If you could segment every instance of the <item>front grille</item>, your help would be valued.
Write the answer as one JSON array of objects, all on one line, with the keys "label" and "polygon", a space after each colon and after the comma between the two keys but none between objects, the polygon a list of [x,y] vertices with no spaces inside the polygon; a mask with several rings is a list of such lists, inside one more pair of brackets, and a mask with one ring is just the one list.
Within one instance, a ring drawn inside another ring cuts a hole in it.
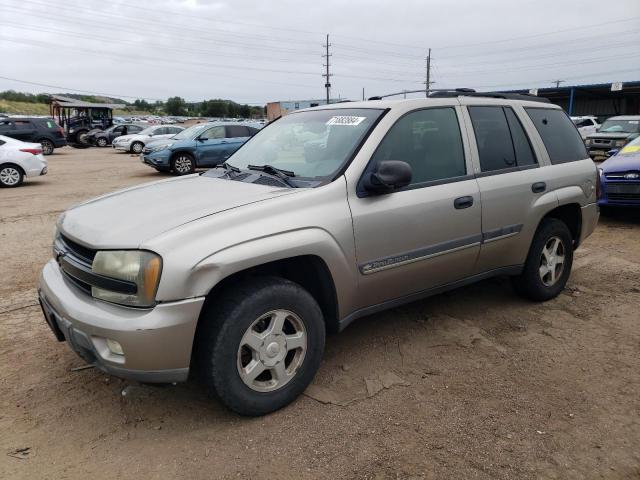
[{"label": "front grille", "polygon": [[86,264],[90,266],[92,265],[96,252],[95,250],[85,247],[72,240],[65,236],[61,234],[60,237],[66,251],[77,259]]},{"label": "front grille", "polygon": [[634,174],[639,176],[640,179],[640,171],[627,171],[625,172],[614,172],[605,174],[605,178],[610,179],[621,179],[619,180],[625,179],[625,176],[630,174]]},{"label": "front grille", "polygon": [[78,279],[67,273],[63,268],[62,271],[65,277],[66,278],[77,287],[86,293],[90,295],[91,295],[92,289],[91,285]]},{"label": "front grille", "polygon": [[627,183],[618,182],[614,183],[607,183],[606,187],[607,199],[614,201],[640,201],[640,183]]},{"label": "front grille", "polygon": [[593,144],[600,146],[609,146],[613,141],[609,139],[593,139]]}]

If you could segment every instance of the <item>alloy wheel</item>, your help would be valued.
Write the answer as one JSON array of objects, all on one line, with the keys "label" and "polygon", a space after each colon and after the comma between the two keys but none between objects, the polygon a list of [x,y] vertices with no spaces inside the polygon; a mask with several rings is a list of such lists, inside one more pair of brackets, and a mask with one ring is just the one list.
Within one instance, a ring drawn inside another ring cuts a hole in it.
[{"label": "alloy wheel", "polygon": [[242,381],[252,390],[260,392],[270,392],[280,389],[294,378],[298,369],[303,363],[307,349],[307,333],[303,321],[294,313],[287,310],[274,310],[263,315],[254,321],[246,331],[239,344],[237,355],[237,368]]},{"label": "alloy wheel", "polygon": [[559,237],[553,236],[546,243],[542,251],[539,269],[539,275],[542,282],[545,286],[550,287],[554,285],[562,275],[564,270],[565,252],[565,245]]},{"label": "alloy wheel", "polygon": [[174,163],[174,168],[178,173],[183,174],[190,173],[192,169],[192,161],[189,157],[185,156],[179,156]]},{"label": "alloy wheel", "polygon": [[0,183],[7,186],[13,186],[18,184],[20,180],[20,172],[16,168],[12,167],[4,167],[0,172]]}]

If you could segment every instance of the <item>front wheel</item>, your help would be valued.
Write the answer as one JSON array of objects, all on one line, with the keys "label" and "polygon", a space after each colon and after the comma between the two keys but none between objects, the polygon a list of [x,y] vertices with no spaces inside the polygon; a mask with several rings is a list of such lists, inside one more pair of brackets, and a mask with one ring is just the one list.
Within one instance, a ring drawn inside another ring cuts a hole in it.
[{"label": "front wheel", "polygon": [[573,243],[571,234],[566,224],[556,218],[548,218],[543,220],[534,237],[522,274],[512,280],[515,290],[521,295],[531,300],[538,301],[545,301],[556,297],[564,289],[571,272],[573,256]]},{"label": "front wheel", "polygon": [[97,147],[106,147],[108,143],[107,139],[103,137],[101,137],[96,140]]},{"label": "front wheel", "polygon": [[316,301],[307,291],[297,284],[277,277],[262,277],[239,285],[219,297],[204,310],[197,333],[197,355],[203,379],[208,386],[227,407],[243,415],[262,415],[282,408],[298,397],[311,382],[321,362],[325,340],[325,328],[322,313]]},{"label": "front wheel", "polygon": [[194,173],[195,169],[195,163],[194,158],[190,155],[186,153],[177,153],[171,162],[171,169],[175,174],[180,175],[184,175]]}]

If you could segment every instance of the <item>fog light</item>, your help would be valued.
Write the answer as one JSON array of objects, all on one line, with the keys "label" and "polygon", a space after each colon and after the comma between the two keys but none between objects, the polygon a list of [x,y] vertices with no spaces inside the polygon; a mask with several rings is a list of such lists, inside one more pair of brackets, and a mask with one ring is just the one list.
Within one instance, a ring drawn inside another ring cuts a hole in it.
[{"label": "fog light", "polygon": [[115,354],[116,355],[124,355],[124,353],[122,347],[117,341],[109,339],[107,339],[106,342],[107,346],[111,353]]}]

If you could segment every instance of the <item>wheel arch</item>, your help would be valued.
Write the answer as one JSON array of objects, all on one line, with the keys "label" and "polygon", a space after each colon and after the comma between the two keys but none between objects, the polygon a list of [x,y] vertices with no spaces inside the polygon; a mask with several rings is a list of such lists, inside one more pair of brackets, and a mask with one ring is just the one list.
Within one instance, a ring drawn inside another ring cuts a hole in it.
[{"label": "wheel arch", "polygon": [[547,218],[554,218],[563,222],[568,227],[572,237],[574,250],[579,246],[580,238],[582,227],[582,210],[579,203],[565,203],[567,204],[560,205],[547,212],[541,219],[538,226]]},{"label": "wheel arch", "polygon": [[23,167],[18,164],[11,162],[3,162],[5,163],[0,163],[0,169],[6,166],[11,166],[17,168],[25,178],[27,176],[26,173],[26,172]]},{"label": "wheel arch", "polygon": [[[339,327],[339,313],[337,292],[332,274],[327,264],[319,255],[309,254],[280,259],[256,265],[235,272],[225,277],[212,287],[206,295],[205,303],[213,302],[226,291],[241,283],[256,277],[271,276],[283,278],[298,284],[307,290],[317,302],[323,314],[327,330],[331,332],[337,332]],[[202,316],[197,322],[202,322]],[[201,309],[204,313],[206,308]]]}]

